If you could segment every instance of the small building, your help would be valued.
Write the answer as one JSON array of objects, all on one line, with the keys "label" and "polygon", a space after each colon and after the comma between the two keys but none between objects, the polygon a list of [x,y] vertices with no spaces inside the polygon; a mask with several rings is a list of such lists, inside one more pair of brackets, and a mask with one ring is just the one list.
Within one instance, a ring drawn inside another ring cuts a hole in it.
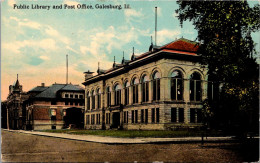
[{"label": "small building", "polygon": [[78,85],[66,84],[55,84],[46,87],[43,82],[42,85],[34,88],[28,91],[29,99],[25,102],[26,112],[26,129],[31,130],[59,129],[71,127],[79,128],[83,128],[84,114],[84,89]]},{"label": "small building", "polygon": [[212,94],[211,89],[208,90],[209,83],[207,80],[207,69],[200,66],[199,61],[201,58],[197,53],[198,47],[198,43],[182,38],[161,46],[157,46],[151,45],[148,52],[138,56],[133,53],[130,60],[125,60],[124,56],[120,64],[114,63],[112,68],[108,70],[104,70],[98,69],[97,75],[93,76],[93,72],[89,71],[85,72],[85,80],[83,84],[85,87],[85,121],[84,123],[85,129],[105,129],[118,128],[130,130],[174,130],[180,128],[192,128],[202,126],[202,101]]},{"label": "small building", "polygon": [[[8,129],[24,129],[25,116],[25,111],[23,105],[24,101],[28,99],[28,94],[27,96],[26,92],[23,92],[22,85],[20,85],[20,83],[18,79],[18,73],[17,75],[17,79],[14,83],[14,84],[9,86],[9,93],[6,101],[4,106],[6,107],[6,112],[7,116],[3,118],[6,119],[7,123],[7,125],[6,123]],[[3,112],[5,112],[4,110]]]}]

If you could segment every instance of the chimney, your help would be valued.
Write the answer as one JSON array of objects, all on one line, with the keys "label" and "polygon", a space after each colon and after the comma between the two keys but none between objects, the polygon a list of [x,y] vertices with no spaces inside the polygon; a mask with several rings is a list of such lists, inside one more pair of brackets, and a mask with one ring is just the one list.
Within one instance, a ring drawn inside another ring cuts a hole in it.
[{"label": "chimney", "polygon": [[41,83],[41,86],[44,87],[45,87],[45,83]]}]

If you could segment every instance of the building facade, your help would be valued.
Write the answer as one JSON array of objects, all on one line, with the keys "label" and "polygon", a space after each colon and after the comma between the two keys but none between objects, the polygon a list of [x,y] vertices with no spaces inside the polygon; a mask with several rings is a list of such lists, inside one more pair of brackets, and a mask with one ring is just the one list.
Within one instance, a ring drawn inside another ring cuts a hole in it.
[{"label": "building facade", "polygon": [[79,128],[83,128],[83,124],[84,118],[83,119],[84,111],[84,89],[78,85],[66,84],[56,84],[56,83],[52,85],[47,87],[43,84],[32,89],[28,93],[29,98],[25,101],[26,119],[26,129],[31,130],[59,129],[71,127]]},{"label": "building facade", "polygon": [[25,120],[25,114],[24,105],[24,101],[28,99],[28,96],[25,91],[24,93],[22,87],[18,79],[18,73],[17,75],[17,79],[14,83],[14,84],[9,86],[9,93],[6,101],[5,102],[5,107],[7,108],[1,108],[7,110],[2,112],[6,113],[6,117],[4,117],[6,120],[7,121],[6,126],[8,129],[23,129],[25,128],[24,124]]},{"label": "building facade", "polygon": [[114,63],[112,69],[108,70],[104,70],[98,69],[98,74],[93,77],[93,72],[85,72],[85,104],[85,129],[105,129],[118,128],[132,130],[174,130],[180,128],[191,128],[201,126],[202,118],[202,101],[212,95],[212,92],[207,89],[210,84],[207,80],[207,68],[202,68],[199,63],[200,57],[196,54],[198,47],[196,43],[186,39],[182,38],[160,47],[151,45],[149,51],[139,56],[132,54],[131,60],[127,60],[123,59],[121,64]]}]

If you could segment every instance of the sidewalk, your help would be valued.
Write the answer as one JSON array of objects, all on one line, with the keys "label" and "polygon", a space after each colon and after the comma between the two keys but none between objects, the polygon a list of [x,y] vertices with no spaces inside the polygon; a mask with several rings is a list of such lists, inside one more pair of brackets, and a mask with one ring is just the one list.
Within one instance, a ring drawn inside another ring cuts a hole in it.
[{"label": "sidewalk", "polygon": [[[91,135],[77,135],[62,133],[52,133],[35,131],[15,130],[11,130],[3,129],[1,130],[12,132],[22,133],[42,136],[59,138],[73,140],[84,141],[89,142],[93,142],[107,144],[138,144],[159,143],[192,143],[197,142],[197,143],[201,142],[201,137],[191,137],[171,138],[122,138],[110,137]],[[231,138],[233,137],[204,137],[204,142],[217,142],[230,141],[235,140]]]}]

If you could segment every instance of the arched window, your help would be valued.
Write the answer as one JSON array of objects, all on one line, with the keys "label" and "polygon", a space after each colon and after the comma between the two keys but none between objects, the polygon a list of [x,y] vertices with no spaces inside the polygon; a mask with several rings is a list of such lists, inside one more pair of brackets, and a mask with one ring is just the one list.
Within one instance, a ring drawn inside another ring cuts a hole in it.
[{"label": "arched window", "polygon": [[156,71],[153,75],[152,78],[153,76],[152,86],[153,84],[153,100],[160,100],[160,80],[161,76],[159,72]]},{"label": "arched window", "polygon": [[90,110],[90,94],[91,93],[87,92],[87,110]]},{"label": "arched window", "polygon": [[129,103],[129,90],[130,84],[127,80],[124,85],[125,101],[125,105],[128,105]]},{"label": "arched window", "polygon": [[133,87],[132,91],[134,92],[132,92],[133,98],[133,103],[138,103],[138,86],[139,82],[137,78],[134,78],[132,81],[132,89]]},{"label": "arched window", "polygon": [[92,109],[95,109],[95,94],[96,96],[94,89],[91,94],[92,102]]},{"label": "arched window", "polygon": [[190,82],[190,101],[201,101],[201,77],[199,73],[195,72],[191,75]]},{"label": "arched window", "polygon": [[107,107],[111,106],[111,88],[109,87],[108,86],[106,90],[107,98]]},{"label": "arched window", "polygon": [[121,103],[121,87],[118,83],[114,88],[115,92],[114,100],[115,104],[116,105],[120,105]]},{"label": "arched window", "polygon": [[101,108],[101,90],[99,89],[97,89],[97,104],[98,106],[96,107]]},{"label": "arched window", "polygon": [[176,70],[172,72],[171,77],[171,99],[174,100],[183,100],[183,80],[182,73],[180,71]]},{"label": "arched window", "polygon": [[142,84],[142,100],[143,102],[147,102],[149,99],[149,80],[147,75],[144,75],[142,78],[141,82]]}]

